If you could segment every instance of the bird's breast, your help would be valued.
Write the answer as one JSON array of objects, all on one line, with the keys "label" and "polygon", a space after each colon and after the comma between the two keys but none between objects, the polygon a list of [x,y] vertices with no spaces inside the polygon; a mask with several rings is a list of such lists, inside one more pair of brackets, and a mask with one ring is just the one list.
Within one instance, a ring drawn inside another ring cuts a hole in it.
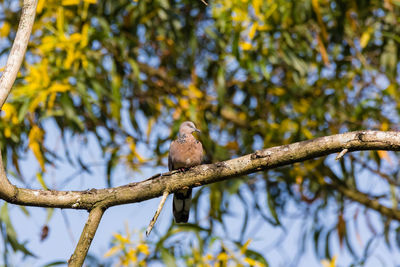
[{"label": "bird's breast", "polygon": [[202,161],[202,157],[203,151],[201,143],[194,139],[195,140],[187,140],[184,142],[174,142],[171,146],[170,151],[171,159],[173,163],[174,169],[191,167],[193,166],[200,165]]}]

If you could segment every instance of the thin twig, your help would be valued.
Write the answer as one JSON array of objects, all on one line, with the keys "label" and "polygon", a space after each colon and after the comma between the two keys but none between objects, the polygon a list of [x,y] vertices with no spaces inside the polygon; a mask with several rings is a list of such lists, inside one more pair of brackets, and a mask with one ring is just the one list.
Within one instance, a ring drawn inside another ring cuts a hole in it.
[{"label": "thin twig", "polygon": [[208,5],[208,4],[205,0],[201,0],[201,2],[203,2],[207,7]]},{"label": "thin twig", "polygon": [[339,153],[335,159],[336,160],[338,160],[342,158],[348,151],[347,147],[346,149],[344,149]]},{"label": "thin twig", "polygon": [[338,183],[334,180],[332,178],[332,182],[330,185],[346,197],[365,206],[366,207],[372,209],[389,218],[395,219],[399,221],[400,221],[400,211],[394,208],[388,208],[387,206],[380,204],[378,200],[371,199],[367,194],[361,192],[354,188],[355,189],[351,188],[345,186],[345,185]]},{"label": "thin twig", "polygon": [[400,183],[398,182],[389,175],[378,170],[373,169],[373,168],[366,163],[361,160],[360,160],[353,156],[350,156],[352,160],[356,161],[358,163],[364,168],[368,170],[373,173],[378,175],[384,179],[390,184],[396,186],[400,186]]},{"label": "thin twig", "polygon": [[90,211],[88,219],[81,234],[79,241],[76,247],[74,252],[68,262],[68,267],[79,267],[83,265],[85,259],[90,246],[105,210],[104,207],[98,206]]},{"label": "thin twig", "polygon": [[162,209],[167,198],[169,194],[169,192],[168,191],[164,191],[162,198],[157,209],[155,214],[152,219],[146,231],[146,236],[149,236],[150,232],[151,232],[158,217]]},{"label": "thin twig", "polygon": [[37,0],[24,0],[21,17],[15,39],[12,48],[8,57],[6,65],[3,73],[0,79],[0,110],[7,98],[15,81],[18,72],[22,63],[27,47],[35,17],[36,12]]}]

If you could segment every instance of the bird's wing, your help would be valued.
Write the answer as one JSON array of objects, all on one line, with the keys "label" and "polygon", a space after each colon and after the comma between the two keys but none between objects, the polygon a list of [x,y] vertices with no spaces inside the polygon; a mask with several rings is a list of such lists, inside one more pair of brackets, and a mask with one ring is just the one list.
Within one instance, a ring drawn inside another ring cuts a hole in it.
[{"label": "bird's wing", "polygon": [[172,171],[174,169],[173,164],[173,162],[171,154],[171,149],[174,145],[174,142],[176,141],[172,141],[170,147],[168,158],[168,165],[169,171]]}]

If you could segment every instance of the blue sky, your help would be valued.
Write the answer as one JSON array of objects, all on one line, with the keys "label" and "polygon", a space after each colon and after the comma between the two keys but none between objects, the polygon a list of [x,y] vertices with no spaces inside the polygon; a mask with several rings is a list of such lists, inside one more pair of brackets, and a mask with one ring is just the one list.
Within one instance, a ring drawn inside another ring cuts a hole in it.
[{"label": "blue sky", "polygon": [[[54,214],[49,224],[50,230],[48,238],[41,243],[40,238],[40,231],[46,220],[46,209],[29,207],[30,217],[26,217],[18,206],[9,205],[12,219],[20,241],[28,241],[27,247],[37,255],[37,259],[30,258],[26,262],[17,257],[12,257],[13,266],[20,266],[23,262],[37,267],[55,260],[67,260],[72,253],[88,215],[87,211],[75,210],[65,210],[55,209]],[[246,238],[252,238],[251,248],[265,255],[271,266],[321,266],[320,261],[315,257],[312,236],[307,237],[305,255],[301,257],[298,263],[296,257],[299,244],[304,240],[300,230],[304,227],[311,227],[312,221],[307,219],[306,214],[300,214],[295,205],[290,205],[289,212],[290,216],[282,220],[285,228],[275,227],[265,223],[257,213],[253,212],[246,234]],[[125,234],[125,224],[132,230],[143,234],[157,207],[160,198],[138,203],[114,207],[107,210],[101,222],[89,252],[101,258],[109,248],[113,233],[120,232]],[[78,175],[67,184],[63,190],[82,190],[94,188],[102,188],[106,187],[104,166],[98,166],[91,169],[93,174],[84,174]],[[389,250],[382,240],[372,245],[377,247],[370,259],[365,266],[395,266],[400,264],[400,255],[396,248]],[[142,168],[140,173],[127,172],[123,166],[119,166],[114,174],[114,185],[116,186],[146,179],[156,173],[168,171],[166,165],[155,168]],[[74,153],[79,153],[85,163],[99,163],[103,161],[100,150],[93,138],[89,138],[88,146],[82,146],[78,138],[71,138],[69,145]],[[56,163],[56,169],[49,166],[45,177],[47,185],[51,188],[58,189],[63,182],[63,178],[67,177],[76,172],[75,168],[67,164]],[[241,225],[244,212],[240,203],[236,197],[232,197],[230,204],[232,216],[226,217],[226,223],[230,237],[238,236],[241,230]],[[355,237],[356,228],[361,237],[359,241],[353,237],[352,242],[359,256],[371,233],[362,217],[358,225],[351,223],[348,229],[352,232],[351,236]],[[172,220],[171,203],[171,197],[169,197],[149,239],[157,238],[157,233],[164,233]],[[32,188],[41,188],[36,180],[35,175],[40,168],[30,151],[23,165],[23,173]],[[62,146],[58,130],[51,121],[47,121],[44,126],[47,130],[46,145],[51,148],[56,149],[62,155]],[[332,241],[332,255],[338,255],[338,266],[348,266],[352,259],[348,251],[340,248],[336,232],[334,230]],[[366,191],[376,190],[383,187],[383,183],[380,179],[365,172],[360,172],[359,179]],[[335,225],[337,218],[337,207],[330,206],[322,219],[328,225]],[[351,220],[357,205],[349,204],[345,218]],[[379,232],[381,226],[377,217],[372,213],[371,217]],[[143,155],[150,157],[151,153],[142,146],[139,152]],[[203,197],[202,209],[207,210],[207,198]],[[244,196],[250,200],[250,192],[243,189]],[[332,164],[338,164],[331,155],[328,159]],[[223,236],[223,230],[218,226],[216,232]],[[66,226],[65,216],[71,226]]]},{"label": "blue sky", "polygon": [[[27,247],[39,257],[35,259],[29,258],[26,261],[14,256],[9,259],[14,266],[26,265],[39,266],[55,260],[67,260],[72,254],[88,215],[87,211],[75,210],[65,210],[55,209],[54,214],[49,223],[50,230],[48,238],[41,243],[40,236],[41,227],[46,223],[47,210],[42,208],[28,207],[30,214],[28,218],[17,205],[9,205],[12,220],[20,241],[28,241]],[[282,220],[285,228],[275,227],[262,222],[261,217],[254,213],[245,237],[253,239],[251,248],[265,255],[271,266],[321,266],[320,261],[315,257],[312,240],[312,236],[307,236],[306,252],[299,262],[295,262],[298,245],[304,240],[300,230],[304,227],[311,227],[311,221],[306,219],[307,214],[300,214],[293,203],[289,209],[290,217]],[[74,167],[66,163],[56,163],[55,167],[48,166],[48,170],[45,176],[46,183],[51,189],[70,190],[81,190],[106,187],[105,170],[104,161],[100,150],[93,138],[89,137],[89,144],[83,147],[78,137],[69,139],[71,150],[74,154],[79,154],[85,163],[99,163],[97,167],[91,168],[92,174],[85,173],[77,175],[61,189],[65,179],[77,171]],[[89,252],[101,258],[109,248],[113,233],[120,232],[125,234],[125,225],[128,224],[130,230],[142,231],[143,234],[157,207],[159,199],[154,199],[144,202],[114,207],[107,210],[101,222]],[[371,267],[380,266],[400,266],[400,252],[394,246],[390,251],[382,239],[372,245],[375,249],[366,265]],[[128,172],[123,166],[119,166],[113,176],[113,185],[116,186],[143,180],[157,173],[167,171],[166,164],[155,168],[143,168],[138,172]],[[364,217],[360,216],[358,224],[350,223],[348,228],[351,233],[353,245],[359,255],[372,234],[368,227]],[[237,236],[241,230],[241,219],[244,213],[239,201],[236,197],[231,197],[232,216],[227,217],[226,222],[231,237]],[[381,179],[365,171],[360,170],[357,180],[361,188],[367,192],[375,192],[382,191],[387,186]],[[27,157],[22,166],[22,171],[26,180],[31,188],[41,188],[35,177],[40,168],[32,154],[28,149]],[[56,150],[63,156],[63,147],[59,131],[52,121],[48,120],[44,123],[46,131],[46,146]],[[171,199],[170,195],[149,239],[156,238],[157,232],[164,233],[172,220]],[[348,266],[352,259],[348,251],[340,248],[336,232],[332,233],[332,254],[338,256],[338,266]],[[324,217],[319,218],[334,228],[337,218],[337,207],[330,206]],[[358,206],[346,201],[348,205],[345,219],[351,220]],[[373,225],[380,233],[382,228],[380,221],[374,212],[370,212]],[[143,145],[138,145],[139,153],[144,156],[151,157],[151,152]],[[161,127],[152,133],[158,134],[169,135],[168,129]],[[331,165],[337,166],[334,156],[327,157]],[[203,197],[202,209],[207,210],[207,198]],[[4,66],[6,57],[0,57],[0,66]],[[147,125],[146,121],[139,117],[140,125]],[[244,193],[250,200],[250,192],[243,189]],[[13,183],[23,187],[17,180],[11,179]],[[219,138],[210,133],[204,133],[215,139]],[[217,227],[217,231],[222,235],[223,231],[221,227]],[[361,239],[355,238],[357,232]],[[70,225],[67,227],[65,217]],[[0,250],[4,249],[2,242]],[[281,237],[286,233],[286,238]]]}]

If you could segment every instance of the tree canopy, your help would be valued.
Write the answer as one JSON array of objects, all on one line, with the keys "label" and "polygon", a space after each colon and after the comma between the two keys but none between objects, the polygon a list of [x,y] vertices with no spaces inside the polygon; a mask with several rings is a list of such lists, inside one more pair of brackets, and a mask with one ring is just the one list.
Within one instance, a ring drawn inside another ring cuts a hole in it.
[{"label": "tree canopy", "polygon": [[[191,119],[204,134],[200,138],[206,152],[205,163],[218,162],[250,153],[256,150],[344,132],[367,129],[398,130],[400,104],[398,50],[400,39],[400,2],[396,0],[343,1],[309,0],[294,1],[278,0],[221,0],[209,1],[208,7],[201,1],[61,0],[39,0],[36,17],[24,64],[1,114],[0,129],[0,146],[11,178],[27,186],[32,186],[21,171],[28,151],[32,152],[38,163],[36,178],[43,189],[62,189],[63,180],[50,187],[48,167],[55,168],[64,161],[78,169],[88,172],[94,167],[78,154],[71,152],[68,144],[72,139],[81,141],[82,149],[90,145],[89,138],[95,139],[105,161],[104,179],[109,187],[113,186],[115,168],[122,167],[136,178],[143,167],[165,166],[169,143],[175,136],[181,122]],[[305,223],[300,232],[304,239],[293,254],[301,254],[310,243],[314,246],[316,258],[335,262],[330,247],[337,241],[352,257],[348,263],[364,264],[372,253],[370,244],[380,238],[398,254],[400,243],[399,221],[350,196],[363,196],[398,211],[399,157],[396,153],[384,151],[364,151],[345,155],[336,163],[333,157],[319,158],[205,186],[195,192],[190,224],[181,226],[173,223],[165,234],[150,242],[142,238],[134,244],[129,233],[115,235],[108,256],[122,263],[148,264],[152,262],[199,264],[237,263],[254,266],[267,266],[271,256],[261,249],[250,249],[250,225],[254,225],[254,213],[262,218],[262,223],[285,230],[289,218],[296,216]],[[5,60],[15,36],[21,4],[11,0],[1,0],[0,5],[0,59]],[[0,215],[2,237],[7,244],[4,254],[11,248],[30,256],[30,249],[18,239],[7,211],[7,204],[3,204]],[[230,238],[229,219],[237,208],[238,204],[244,215],[235,219],[240,225],[240,235]],[[59,132],[65,155],[47,144],[46,140],[53,130]],[[369,225],[369,239],[356,243],[356,239],[363,235],[354,227],[361,221]],[[182,247],[176,237],[182,233],[191,232],[192,249]],[[328,222],[323,219],[327,216],[334,219]]]}]

